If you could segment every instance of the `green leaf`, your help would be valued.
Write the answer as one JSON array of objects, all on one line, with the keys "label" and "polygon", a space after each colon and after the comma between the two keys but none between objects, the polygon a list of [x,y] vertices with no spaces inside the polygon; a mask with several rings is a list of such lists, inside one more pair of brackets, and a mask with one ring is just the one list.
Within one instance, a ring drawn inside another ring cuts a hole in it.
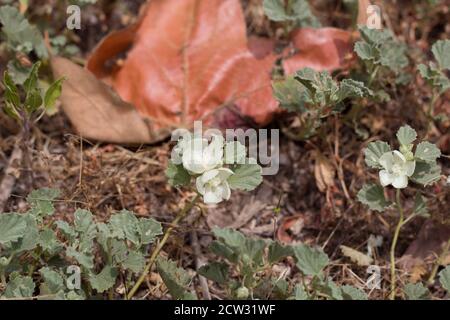
[{"label": "green leaf", "polygon": [[221,229],[221,228],[214,227],[212,230],[213,233],[216,238],[223,242],[228,246],[232,248],[238,249],[242,249],[245,245],[246,239],[244,235],[240,232],[229,228],[225,228]]},{"label": "green leaf", "polygon": [[26,234],[27,222],[26,218],[22,215],[13,213],[0,213],[0,244],[5,245],[11,242],[17,241],[22,238]]},{"label": "green leaf", "polygon": [[363,82],[356,81],[352,79],[345,79],[341,81],[338,94],[339,98],[338,100],[339,102],[345,100],[343,99],[352,98],[360,98],[369,96],[373,95],[373,92],[365,86]]},{"label": "green leaf", "polygon": [[26,109],[27,110],[29,114],[31,114],[40,108],[42,104],[43,100],[42,101],[41,93],[40,89],[36,88],[29,92],[27,96],[25,103]]},{"label": "green leaf", "polygon": [[381,57],[380,61],[381,65],[387,67],[393,71],[397,73],[402,69],[408,65],[409,61],[405,54],[406,50],[406,46],[403,44],[391,42],[381,47],[380,52]]},{"label": "green leaf", "polygon": [[331,278],[327,278],[326,280],[320,280],[319,278],[319,282],[317,286],[320,292],[329,297],[330,300],[342,300],[344,299],[343,294],[341,288],[339,288],[335,282],[333,282]]},{"label": "green leaf", "polygon": [[146,261],[144,256],[141,252],[137,251],[130,251],[127,256],[125,260],[123,261],[122,266],[123,268],[128,269],[135,273],[139,273],[143,271],[145,266]]},{"label": "green leaf", "polygon": [[42,248],[45,251],[51,254],[55,254],[58,250],[62,248],[62,245],[57,238],[55,233],[50,229],[47,228],[40,232],[39,237],[39,244]]},{"label": "green leaf", "polygon": [[450,266],[447,266],[446,268],[439,273],[439,279],[442,286],[448,292],[450,292]]},{"label": "green leaf", "polygon": [[360,289],[357,288],[349,285],[345,285],[341,287],[342,295],[344,300],[368,300],[368,297],[366,293]]},{"label": "green leaf", "polygon": [[365,184],[362,189],[358,192],[357,197],[360,202],[368,206],[372,210],[382,212],[387,208],[390,204],[386,199],[384,195],[384,191],[382,187],[378,185],[374,184]]},{"label": "green leaf", "polygon": [[10,278],[4,293],[4,298],[28,298],[33,296],[35,288],[35,285],[32,278],[28,276],[22,276],[17,274],[13,274]]},{"label": "green leaf", "polygon": [[289,246],[285,246],[281,244],[277,241],[272,241],[269,246],[268,259],[270,264],[276,263],[285,258],[292,255],[293,253],[292,248]]},{"label": "green leaf", "polygon": [[198,271],[199,274],[219,284],[226,284],[229,280],[229,267],[226,263],[218,262],[212,262],[212,263],[202,266]]},{"label": "green leaf", "polygon": [[61,78],[51,84],[49,88],[47,90],[45,94],[44,101],[44,105],[47,110],[53,108],[58,98],[60,97],[62,89],[62,84],[65,79]]},{"label": "green leaf", "polygon": [[191,294],[187,292],[186,288],[191,283],[191,278],[187,272],[183,268],[178,268],[175,262],[159,257],[157,260],[157,268],[165,284],[173,298],[177,300],[194,299],[194,298]]},{"label": "green leaf", "polygon": [[415,154],[415,158],[424,161],[428,163],[433,163],[441,156],[441,152],[437,146],[428,142],[424,141],[426,142],[422,142],[416,147]]},{"label": "green leaf", "polygon": [[261,184],[263,180],[262,175],[262,169],[260,165],[248,163],[248,164],[237,165],[236,167],[233,167],[232,171],[235,173],[228,178],[228,182],[231,189],[235,190],[252,191]]},{"label": "green leaf", "polygon": [[224,258],[233,263],[238,263],[239,259],[239,255],[234,248],[231,248],[225,244],[219,241],[213,241],[210,246],[209,248],[212,253],[219,256]]},{"label": "green leaf", "polygon": [[74,216],[74,222],[75,230],[80,233],[85,234],[91,234],[95,232],[95,224],[92,213],[87,210],[79,209],[75,211]]},{"label": "green leaf", "polygon": [[113,287],[115,285],[118,274],[118,273],[117,269],[111,266],[107,265],[103,269],[99,274],[90,276],[89,281],[93,289],[100,293],[104,292],[109,289]]},{"label": "green leaf", "polygon": [[77,235],[74,228],[64,221],[59,220],[55,222],[55,223],[57,227],[67,239],[73,241]]},{"label": "green leaf", "polygon": [[27,200],[31,207],[30,214],[40,218],[46,216],[50,216],[54,214],[55,209],[53,205],[53,201],[60,195],[60,191],[56,189],[45,188],[33,191],[28,195]]},{"label": "green leaf", "polygon": [[166,175],[169,180],[169,184],[175,187],[185,186],[189,184],[191,180],[191,176],[185,168],[180,164],[181,165],[176,165],[171,162],[169,162],[168,167],[165,172]]},{"label": "green leaf", "polygon": [[110,219],[109,224],[111,228],[114,237],[116,237],[119,239],[126,239],[130,241],[134,244],[139,244],[141,239],[140,229],[139,225],[139,221],[133,212],[127,210],[123,210],[118,213],[113,215]]},{"label": "green leaf", "polygon": [[320,27],[320,23],[317,19],[312,13],[309,4],[306,0],[300,0],[290,1],[292,4],[290,9],[285,4],[284,0],[264,0],[263,5],[264,11],[270,20],[275,21],[294,21],[297,25],[301,25],[303,27],[313,27],[315,28]]},{"label": "green leaf", "polygon": [[309,297],[303,286],[299,284],[297,284],[294,289],[294,300],[300,300],[302,301],[309,300]]},{"label": "green leaf", "polygon": [[417,134],[415,130],[408,125],[406,125],[401,127],[398,131],[396,136],[399,141],[401,145],[403,145],[407,146],[411,144],[416,140],[417,136]]},{"label": "green leaf", "polygon": [[37,62],[35,63],[34,63],[31,69],[29,76],[25,81],[23,87],[24,85],[25,92],[27,96],[33,91],[37,89],[38,89],[39,71],[41,64],[41,62]]},{"label": "green leaf", "polygon": [[411,284],[413,283],[409,283],[405,285],[404,290],[407,300],[429,300],[430,298],[430,293],[428,289],[421,283]]},{"label": "green leaf", "polygon": [[40,294],[43,295],[56,294],[60,292],[60,291],[64,291],[66,288],[63,277],[57,272],[47,267],[44,267],[39,270],[43,280],[43,282],[40,287]]},{"label": "green leaf", "polygon": [[426,186],[430,185],[440,180],[441,174],[441,167],[435,163],[416,162],[416,167],[413,176],[411,176],[411,180],[419,184]]},{"label": "green leaf", "polygon": [[419,193],[417,193],[415,199],[413,211],[414,214],[420,216],[425,217],[429,217],[428,207],[427,206],[426,202],[426,198],[424,197]]},{"label": "green leaf", "polygon": [[28,54],[31,50],[35,51],[39,58],[45,59],[48,57],[48,53],[42,35],[36,27],[30,25],[23,15],[14,7],[10,6],[2,6],[0,9],[0,22],[3,26],[2,31],[5,35],[8,43],[14,50],[23,52]]},{"label": "green leaf", "polygon": [[79,252],[72,247],[68,247],[66,251],[66,255],[76,260],[80,265],[89,270],[94,268],[94,263],[93,261],[94,257],[92,253],[83,253]]},{"label": "green leaf", "polygon": [[298,81],[292,76],[288,76],[284,81],[274,81],[272,85],[273,89],[273,94],[275,98],[279,103],[281,107],[289,111],[298,112],[305,112],[305,99],[304,95],[305,87]]},{"label": "green leaf", "polygon": [[6,101],[13,105],[15,108],[20,107],[20,101],[19,92],[17,87],[14,83],[12,79],[7,71],[6,72],[5,70],[4,75],[3,83],[5,87],[5,95]]},{"label": "green leaf", "polygon": [[375,60],[377,57],[378,52],[374,47],[367,43],[363,41],[357,41],[355,45],[354,50],[357,54],[360,59],[365,60]]},{"label": "green leaf", "polygon": [[297,262],[297,266],[303,274],[313,276],[320,276],[324,268],[328,265],[329,261],[328,256],[320,249],[312,248],[306,245],[301,244],[293,247],[295,257]]},{"label": "green leaf", "polygon": [[441,69],[449,69],[450,71],[450,40],[438,40],[432,47],[432,51],[437,62],[438,62]]},{"label": "green leaf", "polygon": [[153,243],[157,236],[161,235],[163,234],[162,227],[161,223],[151,218],[143,218],[139,220],[138,226],[138,230],[141,237],[140,242],[141,240],[141,244],[148,244]]},{"label": "green leaf", "polygon": [[364,41],[365,41],[370,44],[376,45],[380,45],[388,41],[393,39],[393,35],[391,31],[388,29],[379,30],[375,29],[371,29],[364,25],[363,26],[359,26],[359,30]]},{"label": "green leaf", "polygon": [[[26,223],[26,231],[23,237],[17,241],[12,243],[8,248],[11,252],[18,253],[25,251],[33,250],[38,245],[39,239],[39,232],[37,224],[35,218],[29,214],[24,214],[23,217]],[[1,225],[1,221],[0,224]]]},{"label": "green leaf", "polygon": [[391,151],[391,147],[386,142],[380,141],[374,141],[376,142],[371,142],[368,146],[364,151],[365,157],[365,161],[368,166],[375,169],[381,169],[384,168],[380,165],[379,160],[381,156],[387,152]]}]

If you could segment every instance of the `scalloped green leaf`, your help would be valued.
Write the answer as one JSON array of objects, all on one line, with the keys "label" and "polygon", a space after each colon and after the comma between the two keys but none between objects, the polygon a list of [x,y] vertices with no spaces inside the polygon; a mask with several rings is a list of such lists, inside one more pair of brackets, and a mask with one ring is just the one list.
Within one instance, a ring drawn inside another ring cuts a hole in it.
[{"label": "scalloped green leaf", "polygon": [[358,201],[368,206],[372,210],[382,212],[391,204],[387,201],[384,194],[384,190],[381,186],[374,184],[366,184],[357,194]]}]

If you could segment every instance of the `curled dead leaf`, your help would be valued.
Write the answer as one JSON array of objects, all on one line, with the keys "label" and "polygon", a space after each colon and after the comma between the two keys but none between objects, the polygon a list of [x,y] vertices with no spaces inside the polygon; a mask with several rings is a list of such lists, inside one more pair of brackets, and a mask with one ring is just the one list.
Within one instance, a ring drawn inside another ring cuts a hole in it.
[{"label": "curled dead leaf", "polygon": [[[135,105],[139,112],[154,121],[154,125],[160,128],[175,127],[190,127],[195,120],[213,121],[217,110],[231,106],[236,106],[240,113],[261,124],[268,122],[278,106],[271,94],[270,73],[276,56],[266,51],[255,56],[248,47],[245,22],[239,0],[211,0],[207,1],[191,0],[154,0],[149,2],[140,21],[135,25],[119,33],[114,33],[104,39],[90,57],[87,67],[98,77],[110,82],[124,100]],[[130,44],[132,47],[122,65],[112,69],[107,67],[119,53],[123,53]]]},{"label": "curled dead leaf", "polygon": [[348,257],[351,261],[355,263],[359,266],[368,266],[372,264],[373,260],[372,258],[365,254],[359,251],[349,247],[342,245],[341,244],[340,248],[344,256]]},{"label": "curled dead leaf", "polygon": [[126,144],[147,143],[151,143],[163,139],[168,136],[169,131],[159,130],[154,129],[151,122],[143,118],[133,106],[121,100],[113,90],[99,80],[88,71],[67,59],[59,57],[54,57],[50,60],[55,78],[66,77],[61,95],[62,106],[78,133],[85,138],[108,142],[122,143]]},{"label": "curled dead leaf", "polygon": [[329,188],[335,185],[334,179],[336,174],[336,169],[329,160],[325,157],[319,152],[316,152],[314,171],[315,178],[317,187],[321,192],[325,192]]}]

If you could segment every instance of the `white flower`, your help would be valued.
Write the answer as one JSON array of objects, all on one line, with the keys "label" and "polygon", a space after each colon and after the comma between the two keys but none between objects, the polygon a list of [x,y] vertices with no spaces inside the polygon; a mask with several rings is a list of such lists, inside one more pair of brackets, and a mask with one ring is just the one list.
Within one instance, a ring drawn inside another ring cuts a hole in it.
[{"label": "white flower", "polygon": [[379,162],[384,169],[379,172],[380,180],[383,187],[387,186],[392,184],[395,188],[399,189],[406,188],[408,184],[408,178],[414,174],[416,164],[415,161],[408,161],[402,153],[396,150],[397,151],[391,151],[384,154],[380,157]]},{"label": "white flower", "polygon": [[188,146],[191,141],[192,137],[192,135],[185,135],[181,137],[176,145],[172,150],[171,155],[171,162],[177,165],[182,164],[182,156],[184,152]]},{"label": "white flower", "polygon": [[450,176],[448,176],[447,180],[447,184],[450,185]]},{"label": "white flower", "polygon": [[205,204],[215,204],[219,203],[223,200],[227,200],[230,198],[231,192],[227,179],[234,173],[230,169],[224,168],[219,168],[208,171],[204,173],[196,179],[196,186],[198,191],[203,197]]},{"label": "white flower", "polygon": [[222,136],[218,135],[214,135],[211,142],[208,145],[208,140],[204,138],[199,138],[197,137],[190,140],[187,144],[183,146],[182,158],[182,162],[185,169],[194,174],[201,174],[205,172],[216,168],[222,165],[223,161],[223,152],[224,140]]}]

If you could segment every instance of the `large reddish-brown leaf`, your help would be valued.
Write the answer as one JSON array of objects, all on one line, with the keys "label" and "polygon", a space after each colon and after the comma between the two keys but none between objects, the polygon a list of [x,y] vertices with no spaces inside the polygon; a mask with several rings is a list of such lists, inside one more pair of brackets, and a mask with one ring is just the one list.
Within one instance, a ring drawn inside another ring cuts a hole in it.
[{"label": "large reddish-brown leaf", "polygon": [[64,77],[65,79],[61,96],[62,105],[65,112],[69,117],[78,133],[84,138],[94,139],[100,141],[130,144],[155,142],[164,138],[168,135],[168,132],[154,128],[146,119],[142,118],[135,108],[131,105],[121,100],[113,90],[95,77],[90,72],[68,60],[60,57],[52,57],[51,62],[53,71],[56,78]]},{"label": "large reddish-brown leaf", "polygon": [[292,74],[298,70],[307,67],[320,71],[326,70],[331,71],[345,67],[351,61],[353,49],[352,33],[345,30],[333,28],[322,28],[318,29],[310,28],[301,28],[294,31],[292,35],[292,48],[288,48],[287,52],[294,50],[298,51],[297,53],[283,61],[283,65],[284,69],[287,74]]},{"label": "large reddish-brown leaf", "polygon": [[[212,120],[215,111],[226,105],[235,106],[242,115],[251,117],[256,122],[262,124],[267,122],[278,106],[272,96],[270,81],[270,74],[275,57],[270,53],[261,54],[264,58],[259,59],[249,50],[243,14],[239,0],[152,0],[148,4],[140,22],[135,26],[105,38],[93,53],[88,62],[88,68],[98,77],[107,79],[124,100],[135,105],[141,114],[152,119],[157,126],[162,127],[190,126],[197,119]],[[132,42],[133,46],[118,70],[107,70],[111,60]]]}]

